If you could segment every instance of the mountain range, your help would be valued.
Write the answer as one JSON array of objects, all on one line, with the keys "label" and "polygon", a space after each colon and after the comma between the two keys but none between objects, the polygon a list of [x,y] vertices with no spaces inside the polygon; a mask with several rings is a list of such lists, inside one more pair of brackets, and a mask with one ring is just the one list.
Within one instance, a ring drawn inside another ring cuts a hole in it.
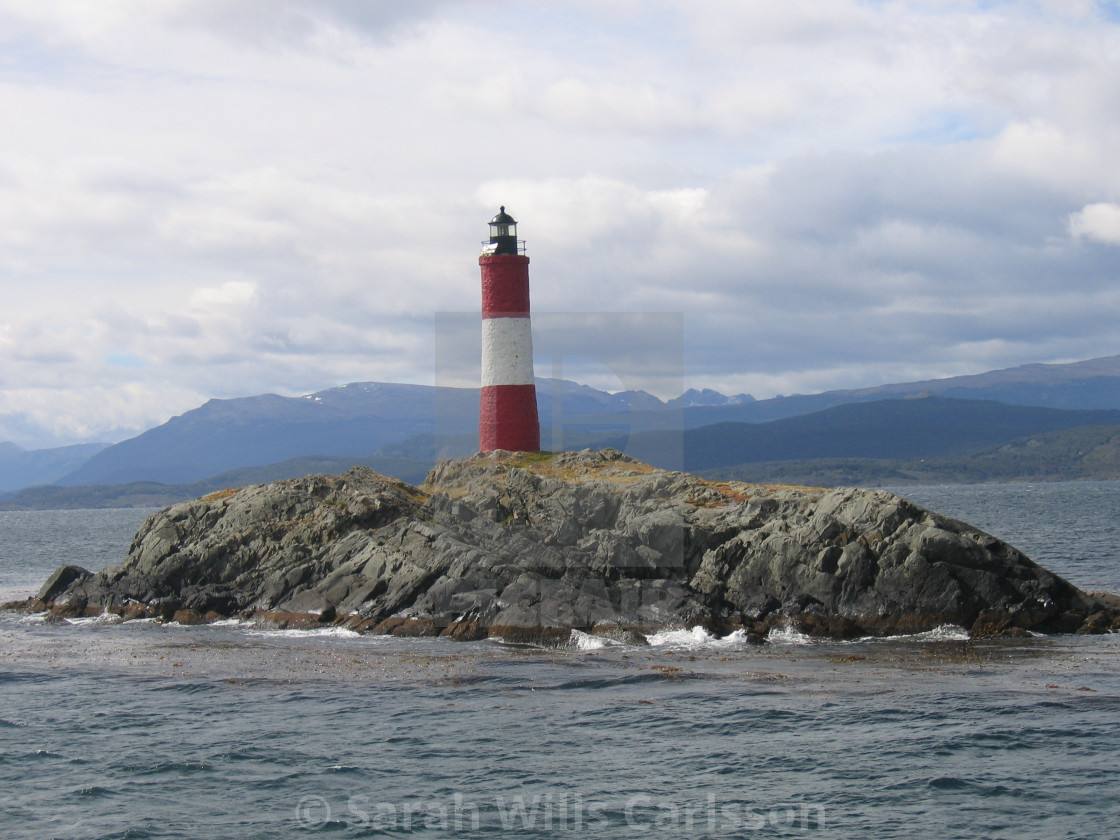
[{"label": "mountain range", "polygon": [[[1029,451],[1056,447],[1070,458],[1069,430],[1120,428],[1120,355],[1069,364],[1034,364],[976,375],[758,400],[746,394],[727,396],[711,390],[691,390],[668,402],[641,391],[612,394],[568,381],[538,379],[538,400],[544,448],[614,447],[659,466],[765,479],[781,474],[803,477],[853,475],[868,480],[899,475],[899,464],[950,460],[959,466],[932,472],[943,477],[961,473],[960,463],[993,449],[1044,435]],[[161,503],[164,496],[183,498],[216,484],[224,486],[340,469],[359,462],[412,481],[440,458],[472,453],[477,446],[478,390],[371,382],[354,383],[299,397],[268,395],[211,401],[128,440],[113,445],[93,444],[27,452],[10,443],[0,443],[0,491],[6,491],[8,507],[69,506],[75,499],[114,498],[119,503]],[[998,479],[1011,466],[1007,458],[986,458],[987,473],[966,480]],[[1062,477],[1061,458],[1041,458],[1032,463],[1049,463],[1047,477]],[[1099,459],[1093,470],[1109,471]]]},{"label": "mountain range", "polygon": [[93,456],[109,445],[102,443],[80,444],[65,447],[27,451],[11,442],[2,442],[0,446],[0,492],[13,490],[27,486],[54,482],[77,470]]}]

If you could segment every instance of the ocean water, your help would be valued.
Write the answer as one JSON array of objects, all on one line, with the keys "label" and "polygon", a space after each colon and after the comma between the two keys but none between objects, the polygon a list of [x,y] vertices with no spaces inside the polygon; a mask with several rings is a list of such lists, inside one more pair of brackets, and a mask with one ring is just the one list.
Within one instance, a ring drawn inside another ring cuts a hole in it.
[{"label": "ocean water", "polygon": [[0,511],[0,603],[33,595],[51,572],[60,565],[72,563],[91,570],[96,570],[121,561],[126,554],[132,537],[142,522],[155,509],[120,509],[106,510]]},{"label": "ocean water", "polygon": [[[649,648],[611,644],[576,633],[566,649],[361,636],[339,630],[267,632],[236,621],[197,627],[90,619],[55,625],[33,616],[0,615],[0,836],[15,838],[592,837],[1061,838],[1120,837],[1120,635],[972,642],[956,627],[904,639],[819,643],[787,632],[760,647],[686,628],[651,636]],[[901,489],[903,495],[997,533],[1084,587],[1120,590],[1120,551],[1111,537],[1120,484],[1073,484]],[[26,596],[62,561],[95,567],[119,559],[143,511],[0,513],[0,590]]]}]

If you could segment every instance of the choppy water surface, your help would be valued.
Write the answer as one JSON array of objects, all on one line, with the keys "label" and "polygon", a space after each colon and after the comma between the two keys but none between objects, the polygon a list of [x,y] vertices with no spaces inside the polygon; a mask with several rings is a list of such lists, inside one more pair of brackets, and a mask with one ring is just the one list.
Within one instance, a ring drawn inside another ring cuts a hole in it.
[{"label": "choppy water surface", "polygon": [[0,511],[0,602],[34,594],[48,573],[60,565],[71,563],[94,571],[121,561],[126,554],[131,538],[142,522],[152,511],[148,509],[116,509],[106,510]]},{"label": "choppy water surface", "polygon": [[[657,635],[650,648],[624,647],[577,635],[565,650],[359,636],[340,631],[268,632],[234,622],[190,628],[152,622],[48,624],[37,618],[3,614],[0,623],[0,835],[19,838],[378,837],[621,837],[1036,838],[1120,836],[1120,637],[1060,637],[973,644],[951,629],[909,639],[820,644],[788,634],[761,648],[688,630]],[[1004,537],[1021,522],[1039,526],[1013,543],[1036,539],[1069,566],[1042,561],[1083,585],[1116,589],[1117,550],[1097,528],[1112,524],[1090,503],[1070,531],[1042,522],[1069,485],[1037,485],[1039,492],[982,488],[921,488],[921,492],[977,493],[964,512],[928,503]],[[20,544],[0,513],[0,588],[20,588],[9,574]],[[84,552],[80,545],[50,558],[49,536],[37,535],[42,565],[33,582]],[[1112,504],[1117,488],[1102,485],[1101,504]],[[980,522],[986,504],[1008,515]]]}]

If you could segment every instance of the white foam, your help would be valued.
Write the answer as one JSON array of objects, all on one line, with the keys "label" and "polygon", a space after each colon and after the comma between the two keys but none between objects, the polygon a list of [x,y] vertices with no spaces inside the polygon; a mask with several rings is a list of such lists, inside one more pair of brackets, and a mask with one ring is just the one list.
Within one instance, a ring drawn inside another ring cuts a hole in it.
[{"label": "white foam", "polygon": [[919,633],[888,636],[865,636],[853,641],[864,643],[870,642],[874,643],[893,642],[930,642],[967,641],[971,639],[969,632],[961,626],[949,624],[945,624],[928,631]]},{"label": "white foam", "polygon": [[270,629],[254,628],[246,631],[249,635],[271,637],[287,638],[306,637],[343,637],[347,638],[361,636],[358,632],[348,628],[333,626],[328,627],[303,629]]},{"label": "white foam", "polygon": [[646,637],[648,644],[653,647],[671,647],[689,650],[702,649],[721,649],[741,646],[747,644],[747,634],[745,630],[737,630],[723,637],[714,636],[702,627],[696,626],[690,629],[677,629],[660,631]]},{"label": "white foam", "polygon": [[19,623],[26,624],[36,624],[45,622],[46,617],[50,615],[49,611],[43,611],[41,612],[29,614],[22,616],[18,619]]},{"label": "white foam", "polygon": [[610,647],[625,647],[624,643],[616,640],[589,634],[578,630],[572,629],[569,643],[577,649],[586,651],[599,650]]},{"label": "white foam", "polygon": [[208,626],[217,627],[238,627],[249,624],[249,622],[243,619],[233,618],[225,618],[213,622]]},{"label": "white foam", "polygon": [[767,641],[773,644],[796,645],[807,645],[812,643],[811,637],[797,630],[793,626],[788,626],[781,628],[771,628],[768,633],[767,637]]},{"label": "white foam", "polygon": [[121,623],[123,619],[118,615],[108,612],[104,612],[98,615],[90,617],[76,617],[66,619],[70,624],[80,626],[100,625]]},{"label": "white foam", "polygon": [[712,643],[714,647],[718,648],[729,647],[737,647],[747,643],[748,632],[743,629],[738,629],[724,637],[720,638],[714,639]]},{"label": "white foam", "polygon": [[696,626],[690,629],[677,629],[660,631],[646,637],[648,643],[653,647],[670,647],[695,648],[704,646],[711,642],[714,637],[700,626]]},{"label": "white foam", "polygon": [[253,627],[251,622],[243,619],[233,618],[226,618],[211,622],[185,624],[174,621],[163,621],[158,618],[147,618],[129,621],[130,623],[151,622],[158,622],[162,627],[175,628],[185,628],[190,629],[200,627]]},{"label": "white foam", "polygon": [[605,647],[628,647],[627,643],[605,636],[596,636],[573,629],[569,638],[568,643],[579,651],[601,651]]},{"label": "white foam", "polygon": [[966,641],[970,639],[970,634],[966,629],[957,625],[946,624],[925,632],[911,635],[903,638],[907,638],[919,641]]}]

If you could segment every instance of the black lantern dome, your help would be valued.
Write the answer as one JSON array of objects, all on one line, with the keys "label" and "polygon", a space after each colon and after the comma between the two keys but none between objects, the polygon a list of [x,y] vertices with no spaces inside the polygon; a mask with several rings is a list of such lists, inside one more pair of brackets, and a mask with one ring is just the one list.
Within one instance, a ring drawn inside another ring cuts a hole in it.
[{"label": "black lantern dome", "polygon": [[517,222],[512,216],[505,212],[505,207],[501,206],[498,214],[493,217],[489,223],[490,233],[490,241],[484,244],[483,255],[518,255],[524,247],[518,242],[516,228]]}]

